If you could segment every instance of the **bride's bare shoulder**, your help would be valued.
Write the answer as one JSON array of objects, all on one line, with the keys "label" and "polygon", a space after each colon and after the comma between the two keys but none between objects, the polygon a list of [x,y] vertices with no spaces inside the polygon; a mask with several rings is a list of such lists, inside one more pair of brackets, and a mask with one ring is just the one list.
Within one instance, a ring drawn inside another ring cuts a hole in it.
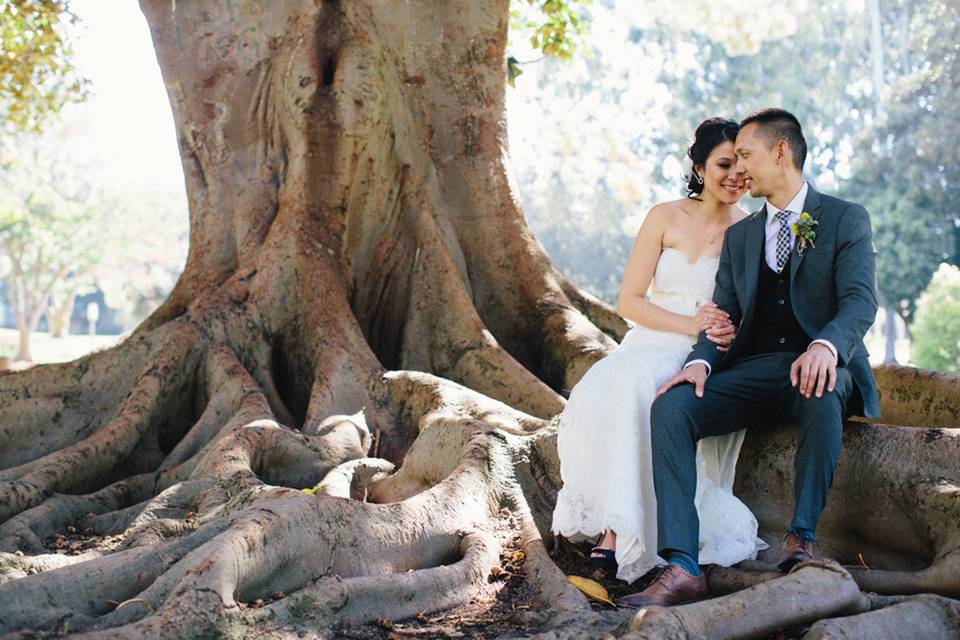
[{"label": "bride's bare shoulder", "polygon": [[684,205],[688,200],[682,199],[661,202],[653,205],[647,215],[662,219],[670,219],[678,215],[683,215],[685,211]]},{"label": "bride's bare shoulder", "polygon": [[678,198],[678,199],[660,202],[654,205],[653,209],[660,209],[672,211],[683,211],[685,205],[689,205],[690,201],[690,198]]}]

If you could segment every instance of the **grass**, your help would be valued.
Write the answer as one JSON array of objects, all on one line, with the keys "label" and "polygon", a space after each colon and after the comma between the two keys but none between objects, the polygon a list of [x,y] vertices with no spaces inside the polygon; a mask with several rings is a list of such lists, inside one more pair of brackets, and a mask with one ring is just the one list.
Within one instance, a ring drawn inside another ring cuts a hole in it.
[{"label": "grass", "polygon": [[[71,361],[92,351],[112,345],[119,341],[123,337],[116,335],[68,335],[61,338],[53,338],[46,332],[37,332],[31,335],[30,346],[33,364],[63,362]],[[19,332],[15,329],[0,328],[0,356],[5,356],[13,360],[17,353],[19,342]]]}]

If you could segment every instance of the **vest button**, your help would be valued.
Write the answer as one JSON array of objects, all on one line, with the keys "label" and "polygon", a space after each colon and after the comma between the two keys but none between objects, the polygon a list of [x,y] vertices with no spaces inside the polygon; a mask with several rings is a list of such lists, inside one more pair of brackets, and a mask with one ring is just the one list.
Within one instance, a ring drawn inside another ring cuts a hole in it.
[{"label": "vest button", "polygon": [[785,280],[781,279],[778,282],[779,285],[783,286],[785,284]]},{"label": "vest button", "polygon": [[778,339],[778,343],[782,345],[783,344],[785,344],[786,340],[784,337],[779,337]]},{"label": "vest button", "polygon": [[783,299],[779,299],[778,301],[778,305],[782,306],[785,304],[785,300]]}]

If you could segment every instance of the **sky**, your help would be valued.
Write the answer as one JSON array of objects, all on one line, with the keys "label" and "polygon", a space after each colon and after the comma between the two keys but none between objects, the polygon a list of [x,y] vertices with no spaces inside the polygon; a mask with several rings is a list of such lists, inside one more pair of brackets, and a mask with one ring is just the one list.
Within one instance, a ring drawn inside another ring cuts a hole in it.
[{"label": "sky", "polygon": [[69,108],[63,118],[69,122],[79,122],[73,133],[88,147],[88,151],[102,160],[102,168],[111,178],[134,187],[182,198],[184,215],[186,211],[186,198],[173,118],[146,22],[137,2],[130,0],[72,0],[70,7],[80,17],[74,46],[76,68],[90,80],[91,97],[84,104]]}]

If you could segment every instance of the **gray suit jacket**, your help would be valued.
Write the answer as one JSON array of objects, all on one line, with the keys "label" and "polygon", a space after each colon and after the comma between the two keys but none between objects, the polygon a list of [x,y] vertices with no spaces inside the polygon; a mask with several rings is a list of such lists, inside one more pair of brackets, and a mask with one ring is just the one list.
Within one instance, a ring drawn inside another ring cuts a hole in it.
[{"label": "gray suit jacket", "polygon": [[[810,186],[803,210],[818,221],[813,248],[808,247],[800,257],[795,250],[790,265],[791,300],[793,312],[804,331],[814,339],[826,339],[838,349],[838,365],[848,368],[864,405],[850,407],[856,414],[871,418],[879,418],[879,400],[863,338],[874,321],[877,310],[875,259],[869,215],[862,206],[819,193]],[[727,230],[722,248],[713,299],[716,304],[729,313],[732,321],[740,327],[730,350],[723,354],[701,333],[687,361],[701,359],[709,362],[713,371],[722,369],[737,361],[751,339],[761,260],[765,242],[766,210],[762,208]]]}]

